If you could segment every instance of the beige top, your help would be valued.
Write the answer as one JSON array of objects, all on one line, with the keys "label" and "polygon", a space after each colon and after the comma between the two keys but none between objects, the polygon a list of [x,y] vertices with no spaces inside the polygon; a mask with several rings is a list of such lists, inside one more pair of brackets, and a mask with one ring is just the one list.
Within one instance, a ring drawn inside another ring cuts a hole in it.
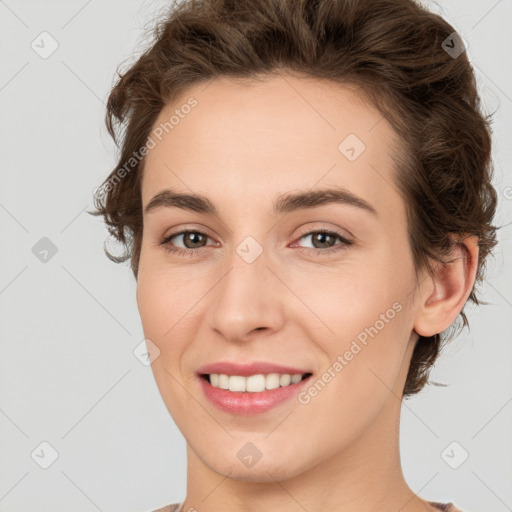
[{"label": "beige top", "polygon": [[[443,512],[462,512],[451,503],[445,504],[430,502],[431,505]],[[151,512],[183,512],[179,510],[181,505],[182,504],[179,503],[175,504],[171,504],[153,511]]]}]

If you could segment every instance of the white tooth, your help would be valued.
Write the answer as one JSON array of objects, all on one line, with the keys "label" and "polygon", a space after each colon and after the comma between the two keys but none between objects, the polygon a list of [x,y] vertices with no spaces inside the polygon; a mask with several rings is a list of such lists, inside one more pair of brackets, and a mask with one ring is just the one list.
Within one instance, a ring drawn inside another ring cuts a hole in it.
[{"label": "white tooth", "polygon": [[261,392],[265,390],[265,386],[266,380],[264,374],[260,374],[256,375],[250,376],[246,378],[246,391],[251,392]]},{"label": "white tooth", "polygon": [[209,379],[212,386],[222,389],[228,389],[233,392],[261,392],[278,388],[297,383],[302,380],[302,374],[293,374],[295,375],[272,373],[267,375],[259,374],[247,377],[241,376],[229,376],[225,374],[210,374]]},{"label": "white tooth", "polygon": [[219,374],[218,383],[218,387],[222,389],[228,389],[229,387],[229,379],[228,375],[224,374]]},{"label": "white tooth", "polygon": [[289,374],[282,374],[280,377],[279,382],[280,386],[286,386],[290,384],[291,380],[291,375]]},{"label": "white tooth", "polygon": [[230,376],[229,379],[229,390],[233,392],[244,392],[246,389],[246,378],[242,376]]},{"label": "white tooth", "polygon": [[280,375],[277,373],[271,373],[266,376],[265,386],[267,390],[275,389],[279,387]]}]

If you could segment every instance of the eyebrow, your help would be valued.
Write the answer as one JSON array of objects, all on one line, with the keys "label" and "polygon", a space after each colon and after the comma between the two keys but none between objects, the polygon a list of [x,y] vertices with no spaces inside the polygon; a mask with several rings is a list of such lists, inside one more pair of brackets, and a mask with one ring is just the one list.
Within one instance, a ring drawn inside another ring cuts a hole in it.
[{"label": "eyebrow", "polygon": [[[325,188],[293,193],[287,193],[280,195],[273,205],[273,210],[275,214],[287,213],[334,203],[350,205],[366,211],[378,217],[377,210],[366,201],[347,190],[340,188]],[[206,197],[201,195],[181,193],[169,189],[165,189],[156,194],[149,202],[144,209],[144,215],[157,209],[164,208],[178,208],[199,213],[218,216],[217,207]]]}]

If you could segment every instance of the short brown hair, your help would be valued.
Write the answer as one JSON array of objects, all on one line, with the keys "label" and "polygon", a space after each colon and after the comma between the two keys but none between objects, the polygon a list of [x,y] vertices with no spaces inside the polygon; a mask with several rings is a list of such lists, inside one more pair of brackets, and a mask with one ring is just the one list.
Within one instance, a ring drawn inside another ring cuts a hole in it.
[{"label": "short brown hair", "polygon": [[[432,273],[434,263],[441,263],[453,244],[452,235],[472,234],[478,236],[479,252],[477,282],[483,281],[484,261],[496,243],[495,227],[491,223],[496,209],[497,195],[492,183],[490,117],[482,114],[472,69],[464,51],[458,55],[448,50],[462,43],[449,23],[410,0],[186,0],[175,3],[154,28],[155,40],[136,62],[119,77],[108,98],[106,120],[108,131],[119,147],[116,127],[124,127],[119,163],[102,185],[103,195],[95,194],[95,215],[103,215],[110,234],[126,248],[125,254],[117,257],[105,250],[108,257],[117,263],[131,258],[131,269],[137,278],[143,228],[141,186],[145,158],[137,159],[132,157],[145,143],[162,108],[173,101],[190,86],[222,76],[251,79],[285,71],[358,88],[377,106],[401,138],[405,151],[396,161],[398,186],[406,203],[409,237],[416,269],[425,268]],[[430,370],[448,336],[440,333],[428,338],[420,337],[414,350],[403,396],[415,394],[426,384]],[[468,300],[480,304],[474,286]],[[462,325],[468,325],[466,315],[461,311]],[[122,165],[124,169],[122,180],[118,171]]]}]

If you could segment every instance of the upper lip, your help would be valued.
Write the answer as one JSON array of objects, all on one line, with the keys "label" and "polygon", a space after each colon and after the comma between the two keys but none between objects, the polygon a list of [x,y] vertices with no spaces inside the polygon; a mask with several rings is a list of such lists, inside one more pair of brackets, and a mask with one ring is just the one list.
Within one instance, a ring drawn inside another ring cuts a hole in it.
[{"label": "upper lip", "polygon": [[280,374],[301,374],[310,373],[312,372],[297,367],[293,367],[267,362],[237,363],[226,361],[224,362],[216,362],[204,365],[198,369],[198,375],[211,374],[220,374],[244,376],[249,376],[259,374],[279,373]]}]

